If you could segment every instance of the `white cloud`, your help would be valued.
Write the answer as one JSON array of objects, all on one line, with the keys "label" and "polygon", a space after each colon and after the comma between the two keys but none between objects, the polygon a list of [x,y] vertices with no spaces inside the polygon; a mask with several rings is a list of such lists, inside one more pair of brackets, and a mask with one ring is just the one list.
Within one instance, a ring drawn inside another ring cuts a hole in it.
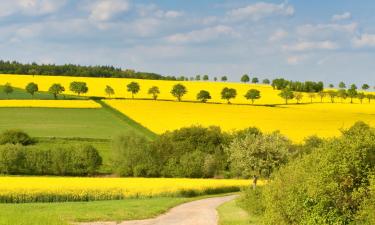
[{"label": "white cloud", "polygon": [[258,2],[258,3],[248,5],[244,7],[231,10],[227,14],[228,18],[234,20],[241,20],[250,19],[256,21],[261,19],[264,18],[272,16],[290,16],[294,15],[294,7],[291,5],[285,3],[279,4],[275,4],[262,2]]},{"label": "white cloud", "polygon": [[171,10],[172,11],[169,11],[165,12],[164,16],[167,18],[175,18],[179,17],[183,15],[183,12]]},{"label": "white cloud", "polygon": [[332,16],[332,21],[340,21],[344,20],[351,19],[352,16],[350,12],[346,12],[342,14],[336,14]]},{"label": "white cloud", "polygon": [[288,32],[282,29],[280,29],[276,30],[269,38],[269,41],[273,42],[281,40],[288,36]]},{"label": "white cloud", "polygon": [[297,30],[298,35],[305,36],[315,35],[325,33],[334,33],[341,32],[348,33],[352,34],[356,32],[358,28],[358,24],[354,22],[353,23],[345,24],[338,24],[334,23],[326,24],[320,24],[314,25],[310,24],[306,24],[298,27]]},{"label": "white cloud", "polygon": [[302,51],[321,50],[334,50],[339,48],[338,44],[334,42],[330,41],[311,42],[309,41],[304,41],[291,45],[285,45],[283,46],[283,50],[288,51],[293,51],[297,52]]},{"label": "white cloud", "polygon": [[98,21],[100,22],[107,21],[111,19],[115,16],[121,13],[125,12],[129,10],[130,6],[129,2],[126,0],[99,0],[97,1],[96,1],[90,5],[90,14],[89,18],[94,21]]},{"label": "white cloud", "polygon": [[180,11],[173,10],[165,11],[160,9],[157,5],[153,4],[150,4],[146,5],[138,5],[137,8],[138,14],[143,17],[147,17],[166,18],[168,19],[180,17],[184,15],[184,13]]},{"label": "white cloud", "polygon": [[167,37],[166,39],[168,42],[175,43],[197,43],[204,42],[221,38],[225,36],[226,37],[238,37],[239,35],[238,33],[234,31],[234,29],[228,26],[220,25],[212,27],[211,27],[199,30],[195,30],[187,33],[181,33],[172,35]]},{"label": "white cloud", "polygon": [[61,0],[57,1],[53,0],[4,0],[0,1],[0,17],[10,16],[11,15],[17,13],[21,13],[25,15],[41,15],[53,13],[57,11],[66,4],[66,0]]},{"label": "white cloud", "polygon": [[360,36],[353,39],[352,42],[353,46],[357,48],[368,47],[375,47],[375,34],[369,34],[365,33]]}]

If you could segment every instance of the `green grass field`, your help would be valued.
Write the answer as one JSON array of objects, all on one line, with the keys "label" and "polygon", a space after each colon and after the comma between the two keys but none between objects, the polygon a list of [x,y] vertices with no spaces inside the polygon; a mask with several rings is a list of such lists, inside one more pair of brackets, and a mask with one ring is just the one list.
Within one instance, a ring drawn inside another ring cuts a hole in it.
[{"label": "green grass field", "polygon": [[[17,88],[13,88],[14,91],[10,94],[9,95],[5,94],[3,90],[4,86],[1,86],[0,84],[0,99],[35,99],[50,100],[54,99],[53,95],[47,92],[36,92],[33,97],[23,89]],[[65,99],[85,99],[88,97],[84,97],[69,95],[65,95]],[[61,99],[64,99],[64,96],[60,96],[57,98]]]},{"label": "green grass field", "polygon": [[235,200],[228,202],[218,207],[219,221],[219,225],[259,225],[260,221],[258,217],[251,216],[244,210],[239,206],[236,200]]}]

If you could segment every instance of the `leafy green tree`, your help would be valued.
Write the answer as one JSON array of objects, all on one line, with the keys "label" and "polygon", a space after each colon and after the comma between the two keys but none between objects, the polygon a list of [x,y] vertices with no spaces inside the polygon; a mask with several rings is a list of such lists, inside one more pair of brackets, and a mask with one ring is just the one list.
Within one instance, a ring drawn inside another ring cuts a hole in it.
[{"label": "leafy green tree", "polygon": [[221,79],[221,81],[227,81],[228,80],[227,76],[222,76]]},{"label": "leafy green tree", "polygon": [[288,88],[286,88],[282,90],[279,94],[279,96],[285,100],[285,104],[288,104],[288,101],[294,98],[295,96],[293,92],[294,91],[292,91]]},{"label": "leafy green tree", "polygon": [[351,89],[348,89],[347,93],[349,98],[351,99],[350,103],[353,103],[353,100],[357,95],[358,94],[356,85],[354,84],[352,84],[350,88]]},{"label": "leafy green tree", "polygon": [[366,97],[368,99],[368,103],[371,103],[371,100],[374,99],[374,95],[370,94],[367,94]]},{"label": "leafy green tree", "polygon": [[246,74],[244,74],[241,78],[241,82],[246,83],[250,81],[250,77]]},{"label": "leafy green tree", "polygon": [[331,90],[327,92],[331,100],[331,103],[334,103],[335,101],[335,97],[337,96],[337,92],[332,90]]},{"label": "leafy green tree", "polygon": [[359,99],[361,104],[363,103],[363,99],[367,97],[366,96],[364,93],[361,92],[357,94],[357,98]]},{"label": "leafy green tree", "polygon": [[65,90],[65,89],[62,85],[58,83],[55,83],[51,85],[48,91],[49,93],[53,94],[55,100],[56,98],[57,100],[58,95],[64,92]]},{"label": "leafy green tree", "polygon": [[263,79],[262,83],[265,84],[270,84],[270,80],[268,79]]},{"label": "leafy green tree", "polygon": [[208,101],[207,100],[211,99],[210,93],[209,92],[205,90],[201,90],[197,95],[197,100],[198,100],[204,103]]},{"label": "leafy green tree", "polygon": [[348,95],[345,89],[340,89],[339,91],[338,89],[337,95],[341,100],[342,103],[344,99],[345,101],[346,99],[348,96]]},{"label": "leafy green tree", "polygon": [[362,86],[362,90],[363,90],[367,91],[370,87],[368,84],[363,84]]},{"label": "leafy green tree", "polygon": [[132,93],[132,97],[134,100],[134,95],[138,93],[140,90],[140,85],[136,82],[132,82],[128,84],[127,87],[127,91]]},{"label": "leafy green tree", "polygon": [[217,77],[214,77],[214,81],[216,82],[218,80]]},{"label": "leafy green tree", "polygon": [[180,84],[175,84],[177,85],[174,85],[171,91],[171,94],[175,97],[176,97],[178,101],[181,101],[182,96],[186,94],[187,93],[187,89],[184,85]]},{"label": "leafy green tree", "polygon": [[340,89],[345,89],[346,88],[346,84],[344,82],[340,82],[338,86]]},{"label": "leafy green tree", "polygon": [[329,84],[329,88],[334,88],[334,85],[333,84]]},{"label": "leafy green tree", "polygon": [[316,96],[314,92],[309,92],[308,95],[309,99],[310,97],[310,102],[313,103],[313,100]]},{"label": "leafy green tree", "polygon": [[79,97],[81,95],[79,94],[84,94],[88,92],[88,88],[86,83],[84,82],[83,82],[74,81],[70,83],[70,91],[71,91],[78,94]]},{"label": "leafy green tree", "polygon": [[201,75],[196,75],[195,80],[197,81],[201,80]]},{"label": "leafy green tree", "polygon": [[257,99],[260,99],[261,98],[260,91],[256,89],[252,89],[248,90],[244,97],[249,100],[249,98],[252,102],[253,105],[255,103],[253,102]]},{"label": "leafy green tree", "polygon": [[111,86],[107,85],[106,84],[105,92],[109,97],[109,98],[113,95],[115,94],[114,90]]},{"label": "leafy green tree", "polygon": [[221,94],[221,98],[227,100],[227,103],[230,104],[230,99],[232,99],[236,97],[237,93],[238,92],[234,89],[232,88],[228,88],[226,87],[222,89]]},{"label": "leafy green tree", "polygon": [[299,104],[303,98],[303,94],[301,92],[297,92],[296,94],[295,92],[295,98],[297,102],[297,104]]},{"label": "leafy green tree", "polygon": [[38,85],[35,83],[31,82],[27,84],[25,88],[26,91],[30,94],[31,94],[32,98],[34,97],[35,92],[39,91],[38,90]]},{"label": "leafy green tree", "polygon": [[209,76],[208,75],[204,75],[203,78],[204,82],[205,81],[209,80]]},{"label": "leafy green tree", "polygon": [[252,83],[255,84],[259,83],[259,79],[257,77],[253,77],[255,78],[252,78]]},{"label": "leafy green tree", "polygon": [[326,93],[324,91],[320,91],[319,93],[318,91],[318,95],[320,98],[321,103],[322,103],[324,98],[326,97]]},{"label": "leafy green tree", "polygon": [[154,100],[157,100],[158,96],[159,93],[160,95],[160,91],[158,87],[157,86],[153,86],[147,91],[149,92],[147,93],[152,95]]},{"label": "leafy green tree", "polygon": [[8,97],[9,99],[9,94],[13,93],[14,90],[10,83],[6,83],[4,86],[3,90],[4,92]]}]

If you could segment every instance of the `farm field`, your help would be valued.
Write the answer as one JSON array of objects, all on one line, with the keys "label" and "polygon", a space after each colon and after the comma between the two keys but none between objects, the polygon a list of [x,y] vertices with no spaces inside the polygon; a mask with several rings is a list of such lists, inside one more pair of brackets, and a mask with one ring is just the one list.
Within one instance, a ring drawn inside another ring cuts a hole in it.
[{"label": "farm field", "polygon": [[101,105],[92,100],[1,100],[0,103],[0,108],[10,108],[14,107],[29,108],[62,108],[93,109],[101,108]]},{"label": "farm field", "polygon": [[162,133],[168,130],[172,130],[187,126],[196,125],[209,126],[214,125],[219,126],[224,130],[228,131],[255,126],[266,132],[271,132],[277,130],[297,142],[302,141],[306,136],[317,135],[321,137],[331,137],[339,134],[341,128],[346,128],[361,120],[370,124],[375,124],[374,106],[370,104],[343,104],[339,103],[307,104],[275,106],[274,107],[266,106],[229,105],[225,104],[205,104],[181,102],[161,101],[123,100],[105,100],[105,102],[156,133]]},{"label": "farm field", "polygon": [[113,200],[138,197],[173,196],[191,196],[229,192],[239,191],[240,188],[250,186],[250,180],[224,179],[199,179],[177,178],[99,178],[77,177],[0,177],[0,202],[5,203],[46,202],[86,201],[105,200]]}]

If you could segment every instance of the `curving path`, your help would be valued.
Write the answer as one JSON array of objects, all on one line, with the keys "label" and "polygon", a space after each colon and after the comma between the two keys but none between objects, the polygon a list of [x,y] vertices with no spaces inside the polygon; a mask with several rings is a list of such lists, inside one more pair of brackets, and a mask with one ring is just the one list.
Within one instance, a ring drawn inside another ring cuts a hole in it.
[{"label": "curving path", "polygon": [[236,198],[236,195],[232,195],[230,196],[209,198],[185,203],[173,208],[165,214],[153,219],[140,220],[126,221],[120,223],[112,222],[103,222],[81,223],[81,225],[217,225],[218,221],[216,208],[222,204],[226,202],[230,201]]}]

